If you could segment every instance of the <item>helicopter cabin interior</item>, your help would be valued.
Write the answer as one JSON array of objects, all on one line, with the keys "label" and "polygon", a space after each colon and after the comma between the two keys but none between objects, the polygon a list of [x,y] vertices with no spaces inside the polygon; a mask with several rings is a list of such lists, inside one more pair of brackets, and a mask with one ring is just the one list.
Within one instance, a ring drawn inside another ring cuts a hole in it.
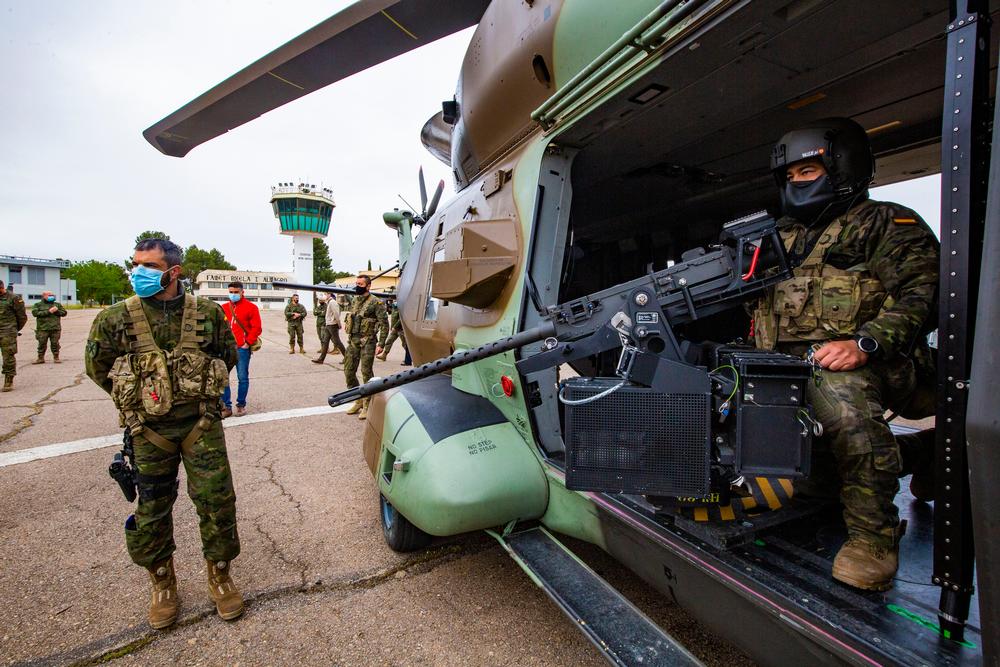
[{"label": "helicopter cabin interior", "polygon": [[[942,101],[944,95],[947,0],[923,0],[901,3],[874,3],[863,0],[759,0],[745,4],[735,16],[678,42],[660,66],[579,119],[553,140],[561,150],[549,158],[548,189],[558,192],[541,210],[563,219],[544,228],[557,238],[534,240],[532,275],[535,284],[558,292],[557,304],[666,268],[687,250],[714,244],[725,222],[764,209],[779,217],[778,187],[769,169],[770,150],[781,134],[808,121],[831,116],[852,117],[868,131],[877,160],[874,188],[940,172]],[[677,333],[692,340],[709,339],[720,342],[746,337],[750,318],[735,310],[694,323]],[[616,352],[572,364],[579,375],[614,376]],[[562,444],[549,439],[545,449],[557,454]],[[991,72],[996,70],[996,40],[991,47]],[[571,205],[553,206],[559,195]]]},{"label": "helicopter cabin interior", "polygon": [[[769,170],[770,149],[783,133],[809,121],[830,116],[852,117],[867,130],[876,156],[875,187],[940,173],[950,3],[946,0],[871,2],[867,0],[757,0],[740,4],[733,13],[676,40],[659,66],[583,115],[563,118],[540,175],[536,231],[529,260],[533,288],[549,303],[562,303],[666,268],[688,250],[716,243],[724,223],[763,209],[779,217],[778,185]],[[848,632],[884,637],[900,662],[929,659],[957,665],[969,658],[937,645],[915,649],[907,621],[886,620],[886,604],[901,599],[929,619],[937,612],[939,587],[931,585],[932,510],[902,492],[896,501],[910,526],[893,595],[866,597],[829,583],[830,560],[844,538],[841,530],[796,521],[781,528],[780,538],[731,550],[709,548],[695,536],[711,564],[749,573],[755,587],[811,599]],[[527,374],[526,379],[538,398],[532,408],[536,436],[547,459],[557,468],[565,466],[564,409],[558,398],[559,370]],[[738,308],[678,330],[681,338],[725,342],[746,337],[750,319]],[[613,378],[619,354],[615,351],[571,363],[573,374]],[[594,496],[617,515],[644,514],[641,497]],[[632,545],[617,554],[654,584],[661,575],[641,562],[663,551],[631,556]],[[989,100],[995,96],[997,39],[989,44]],[[978,642],[978,614],[974,600],[967,636]],[[660,522],[664,544],[678,539],[676,525]],[[538,321],[529,299],[525,299],[524,329]],[[696,598],[688,602],[712,617],[711,603]],[[1000,2],[989,2],[990,15],[995,21]],[[646,516],[647,527],[661,520]],[[832,512],[829,526],[840,521]]]}]

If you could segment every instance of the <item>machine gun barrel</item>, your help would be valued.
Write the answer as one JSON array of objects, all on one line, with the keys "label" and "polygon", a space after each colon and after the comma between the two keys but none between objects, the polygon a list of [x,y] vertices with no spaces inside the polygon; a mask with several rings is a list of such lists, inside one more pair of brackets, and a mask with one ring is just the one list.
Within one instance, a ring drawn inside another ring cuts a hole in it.
[{"label": "machine gun barrel", "polygon": [[536,327],[475,348],[458,351],[451,355],[384,378],[375,378],[365,384],[331,396],[327,399],[331,407],[370,396],[374,394],[432,376],[436,374],[540,341],[555,335],[556,329],[552,322],[545,322]]},{"label": "machine gun barrel", "polygon": [[[346,288],[334,286],[287,282],[273,282],[274,289],[296,289],[354,296],[357,294],[353,288]],[[378,292],[372,291],[371,295],[381,298],[397,298],[398,295],[394,293]]]}]

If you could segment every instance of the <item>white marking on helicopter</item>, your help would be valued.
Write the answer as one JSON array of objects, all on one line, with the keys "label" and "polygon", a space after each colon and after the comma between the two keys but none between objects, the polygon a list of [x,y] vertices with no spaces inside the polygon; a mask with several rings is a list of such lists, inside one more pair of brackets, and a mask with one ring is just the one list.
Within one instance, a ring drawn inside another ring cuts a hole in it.
[{"label": "white marking on helicopter", "polygon": [[[23,463],[120,445],[122,439],[120,434],[101,436],[19,450],[0,454],[0,468]],[[349,409],[350,404],[335,407],[323,406],[289,409],[229,418],[222,422],[225,429],[259,423],[311,416],[344,412]]]}]

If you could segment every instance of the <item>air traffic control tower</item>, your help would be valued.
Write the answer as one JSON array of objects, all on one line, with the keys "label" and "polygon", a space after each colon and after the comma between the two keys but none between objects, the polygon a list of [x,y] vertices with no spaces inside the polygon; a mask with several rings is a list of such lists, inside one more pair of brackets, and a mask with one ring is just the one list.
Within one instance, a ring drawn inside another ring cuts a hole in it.
[{"label": "air traffic control tower", "polygon": [[[332,212],[335,207],[331,189],[308,184],[281,183],[272,187],[271,203],[274,215],[279,220],[281,234],[291,236],[293,241],[293,274],[295,282],[311,284],[313,280],[313,238],[325,238],[328,234]],[[305,305],[311,316],[314,301],[314,292],[299,292],[300,302]]]}]

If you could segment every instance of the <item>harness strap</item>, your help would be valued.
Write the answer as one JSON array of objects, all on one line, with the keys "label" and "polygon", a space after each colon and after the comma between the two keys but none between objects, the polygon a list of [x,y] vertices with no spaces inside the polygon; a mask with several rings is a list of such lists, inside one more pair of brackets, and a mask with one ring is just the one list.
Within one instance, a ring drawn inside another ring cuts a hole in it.
[{"label": "harness strap", "polygon": [[181,327],[181,336],[177,348],[186,351],[199,351],[201,343],[205,341],[204,332],[204,326],[205,314],[198,311],[196,297],[187,292],[184,296],[184,303]]},{"label": "harness strap", "polygon": [[191,448],[197,441],[213,424],[213,419],[206,414],[206,405],[203,401],[200,405],[201,411],[201,416],[179,445],[156,432],[148,426],[137,412],[129,411],[125,416],[125,421],[133,436],[139,435],[155,446],[171,455],[176,455],[179,451],[189,455]]},{"label": "harness strap", "polygon": [[134,339],[131,344],[133,353],[155,352],[159,349],[154,340],[149,322],[143,309],[140,297],[134,295],[125,300],[125,306],[128,314],[127,333]]}]

